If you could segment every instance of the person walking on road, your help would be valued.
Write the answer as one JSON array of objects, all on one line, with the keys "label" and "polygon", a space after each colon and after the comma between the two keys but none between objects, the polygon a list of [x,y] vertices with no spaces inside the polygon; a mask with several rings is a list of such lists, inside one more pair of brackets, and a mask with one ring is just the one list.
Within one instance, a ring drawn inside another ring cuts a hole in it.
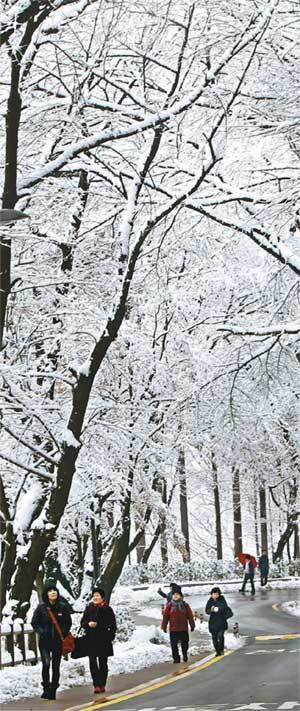
[{"label": "person walking on road", "polygon": [[108,657],[113,656],[113,647],[112,643],[115,637],[116,631],[116,619],[113,609],[105,602],[105,591],[101,588],[95,587],[92,592],[92,600],[87,606],[81,620],[81,627],[85,629],[87,634],[87,642],[90,670],[94,686],[94,693],[99,693],[104,692],[108,674]]},{"label": "person walking on road", "polygon": [[174,663],[179,663],[181,660],[178,645],[181,644],[182,656],[185,663],[188,659],[189,636],[188,629],[189,624],[192,632],[195,628],[194,616],[190,607],[183,599],[182,592],[178,589],[173,592],[171,601],[167,603],[163,615],[161,627],[165,633],[169,623],[171,649]]},{"label": "person walking on road", "polygon": [[169,587],[170,589],[168,593],[165,593],[160,587],[157,591],[160,596],[167,600],[169,603],[172,599],[173,592],[178,592],[182,595],[181,587],[175,583],[170,583]]},{"label": "person walking on road", "polygon": [[253,595],[255,594],[254,577],[255,570],[254,568],[254,564],[252,560],[250,555],[246,554],[245,557],[244,574],[244,578],[243,582],[242,587],[239,591],[243,593],[245,592],[245,588],[248,581],[250,581],[251,585],[251,591]]},{"label": "person walking on road", "polygon": [[[41,698],[51,700],[56,700],[56,691],[59,685],[60,665],[62,654],[62,640],[57,628],[57,622],[63,637],[67,635],[71,628],[72,622],[68,606],[60,600],[59,592],[55,584],[45,585],[42,596],[42,601],[37,607],[34,612],[31,625],[39,637],[39,647],[42,663],[42,680],[43,692]],[[52,660],[52,680],[50,683],[50,668]],[[53,620],[53,615],[56,620],[56,625]]]},{"label": "person walking on road", "polygon": [[260,571],[261,585],[262,587],[266,585],[267,585],[268,580],[269,568],[269,561],[267,553],[268,552],[264,550],[259,558],[258,563],[258,567]]},{"label": "person walking on road", "polygon": [[209,617],[209,630],[212,636],[213,643],[216,653],[216,657],[224,655],[224,633],[228,628],[227,619],[233,616],[232,610],[227,604],[225,597],[223,596],[219,587],[214,587],[211,591],[211,596],[207,602],[205,610]]}]

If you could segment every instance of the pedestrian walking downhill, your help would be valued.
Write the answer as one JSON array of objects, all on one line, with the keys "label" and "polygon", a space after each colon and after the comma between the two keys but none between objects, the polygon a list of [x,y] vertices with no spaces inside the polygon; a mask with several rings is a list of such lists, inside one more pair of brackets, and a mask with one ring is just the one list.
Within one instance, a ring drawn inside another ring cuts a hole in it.
[{"label": "pedestrian walking downhill", "polygon": [[268,556],[266,551],[262,551],[262,555],[259,558],[258,563],[258,567],[260,572],[261,586],[263,586],[267,585],[268,580],[269,568],[269,561]]},{"label": "pedestrian walking downhill", "polygon": [[[39,647],[42,663],[42,680],[43,692],[41,698],[51,700],[55,700],[56,696],[56,691],[59,685],[60,665],[62,654],[62,638],[66,637],[71,628],[72,622],[69,609],[65,602],[61,601],[58,589],[53,583],[45,585],[42,596],[42,601],[37,607],[34,612],[32,620],[32,626],[39,638]],[[50,669],[52,661],[52,678],[50,682]]]},{"label": "pedestrian walking downhill", "polygon": [[245,588],[247,584],[248,581],[250,581],[252,594],[255,594],[254,578],[255,570],[254,564],[252,560],[250,555],[246,554],[245,556],[244,573],[244,578],[243,582],[242,587],[239,592],[245,592]]},{"label": "pedestrian walking downhill", "polygon": [[172,595],[171,601],[167,603],[163,614],[163,618],[161,627],[165,633],[169,623],[171,649],[174,663],[178,663],[181,661],[179,649],[178,645],[181,644],[182,656],[185,663],[188,659],[189,637],[188,626],[189,624],[192,632],[195,628],[195,623],[193,613],[190,607],[183,599],[181,591],[175,590]]},{"label": "pedestrian walking downhill", "polygon": [[205,610],[209,617],[209,630],[212,636],[213,643],[216,653],[216,657],[224,654],[224,633],[228,628],[227,619],[233,616],[233,613],[231,609],[227,604],[225,597],[223,596],[219,587],[213,587],[211,591],[211,596],[207,602]]},{"label": "pedestrian walking downhill", "polygon": [[105,591],[101,588],[95,587],[92,592],[92,600],[87,606],[81,620],[81,627],[86,630],[87,638],[87,645],[89,660],[91,674],[94,686],[94,692],[99,693],[104,692],[108,674],[108,657],[113,656],[113,647],[112,643],[115,637],[116,631],[116,619],[113,609],[105,602]]}]

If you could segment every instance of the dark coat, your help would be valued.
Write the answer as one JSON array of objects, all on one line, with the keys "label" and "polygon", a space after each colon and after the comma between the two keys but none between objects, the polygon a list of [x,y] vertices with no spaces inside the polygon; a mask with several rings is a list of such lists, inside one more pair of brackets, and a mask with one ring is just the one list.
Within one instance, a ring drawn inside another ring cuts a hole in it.
[{"label": "dark coat", "polygon": [[34,612],[31,624],[33,628],[39,636],[39,647],[45,649],[50,649],[54,647],[58,647],[62,645],[61,639],[48,613],[48,606],[54,614],[61,629],[64,638],[71,629],[72,622],[68,607],[59,598],[53,607],[50,603],[43,602],[38,605]]},{"label": "dark coat", "polygon": [[188,624],[189,622],[192,632],[195,627],[195,623],[192,611],[190,607],[186,602],[182,601],[182,605],[180,607],[171,601],[166,606],[163,614],[163,618],[161,627],[166,633],[168,622],[169,626],[170,632],[179,632],[188,631]]},{"label": "dark coat", "polygon": [[268,574],[269,570],[269,562],[268,557],[267,555],[264,555],[260,556],[258,564],[259,569],[262,574]]},{"label": "dark coat", "polygon": [[[227,616],[232,616],[232,612],[227,604],[225,597],[222,595],[216,600],[214,600],[210,597],[206,605],[205,611],[209,616],[209,630],[211,633],[219,631],[228,629]],[[211,608],[214,607],[218,607],[218,612],[212,611]]]},{"label": "dark coat", "polygon": [[[116,620],[115,615],[111,607],[105,604],[106,605],[99,607],[92,602],[87,605],[81,621],[81,627],[85,629],[87,634],[87,643],[89,656],[109,657],[114,655],[112,641],[114,640],[116,632]],[[91,621],[97,622],[97,628],[90,628],[88,624]]]}]

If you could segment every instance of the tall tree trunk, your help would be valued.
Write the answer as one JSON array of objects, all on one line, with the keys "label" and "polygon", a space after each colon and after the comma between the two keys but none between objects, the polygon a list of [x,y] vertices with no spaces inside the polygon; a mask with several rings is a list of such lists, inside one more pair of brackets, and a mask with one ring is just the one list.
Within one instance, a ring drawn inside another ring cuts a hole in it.
[{"label": "tall tree trunk", "polygon": [[[17,177],[18,136],[21,110],[21,100],[19,90],[20,68],[19,62],[12,52],[11,67],[11,77],[10,92],[8,100],[6,118],[6,148],[4,178],[4,185],[2,205],[3,208],[14,208],[16,203]],[[11,242],[6,234],[6,239],[0,241],[0,350],[2,348],[8,297],[10,292],[11,274]]]},{"label": "tall tree trunk", "polygon": [[142,563],[142,561],[146,546],[146,539],[145,530],[141,531],[141,536],[137,544],[136,548],[137,562],[138,564]]},{"label": "tall tree trunk", "polygon": [[262,482],[259,487],[259,495],[260,517],[261,541],[261,550],[268,552],[268,536],[267,517],[266,494],[265,484]]},{"label": "tall tree trunk", "polygon": [[253,491],[254,497],[253,501],[254,511],[254,523],[255,541],[256,553],[257,557],[259,556],[260,552],[259,533],[258,518],[258,511],[257,490],[257,483],[255,479],[254,481],[254,493]]},{"label": "tall tree trunk", "polygon": [[[168,567],[168,542],[166,528],[166,516],[161,513],[161,524],[160,541],[160,545],[162,564],[164,567]],[[168,504],[167,499],[167,485],[166,481],[163,477],[160,481],[161,485],[162,502],[166,505]]]},{"label": "tall tree trunk", "polygon": [[181,529],[184,538],[185,550],[182,555],[184,562],[190,562],[190,551],[189,532],[188,511],[187,490],[186,475],[185,460],[185,456],[183,448],[181,448],[179,453],[178,466],[179,479],[180,497],[180,507]]},{"label": "tall tree trunk", "polygon": [[217,555],[218,560],[223,560],[222,537],[221,519],[220,498],[218,478],[218,471],[214,452],[212,452],[212,466],[213,488],[214,495],[215,517],[216,543]]},{"label": "tall tree trunk", "polygon": [[296,524],[294,530],[294,549],[293,556],[294,560],[296,560],[300,558],[300,549],[299,532],[299,528],[298,524]]},{"label": "tall tree trunk", "polygon": [[242,551],[242,528],[241,509],[240,486],[240,478],[239,469],[234,466],[233,469],[233,503],[234,543],[234,556],[237,557]]}]

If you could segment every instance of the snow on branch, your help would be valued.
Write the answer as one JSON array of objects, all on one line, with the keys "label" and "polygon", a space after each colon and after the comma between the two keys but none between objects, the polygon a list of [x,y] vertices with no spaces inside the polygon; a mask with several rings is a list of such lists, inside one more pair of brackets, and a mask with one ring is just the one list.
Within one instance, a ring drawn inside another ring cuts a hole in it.
[{"label": "snow on branch", "polygon": [[26,194],[27,190],[45,178],[58,171],[79,154],[100,146],[115,140],[120,140],[157,127],[169,122],[176,116],[189,109],[199,100],[207,86],[214,82],[216,77],[231,60],[235,56],[258,37],[265,30],[278,3],[278,0],[272,0],[255,25],[253,19],[251,23],[252,30],[246,29],[241,38],[237,40],[235,44],[226,51],[204,76],[200,84],[192,91],[169,107],[145,117],[144,120],[122,129],[109,128],[72,143],[55,158],[34,171],[30,175],[19,182],[18,189],[18,195]]},{"label": "snow on branch", "polygon": [[54,476],[47,472],[43,470],[37,469],[35,467],[26,465],[22,462],[18,461],[0,451],[0,458],[19,468],[29,472],[46,481],[50,482],[54,482]]},{"label": "snow on branch", "polygon": [[236,335],[247,336],[251,335],[256,336],[274,336],[288,334],[298,334],[300,331],[300,320],[289,322],[281,324],[275,324],[274,326],[250,328],[248,327],[236,325],[223,325],[217,328],[217,330],[222,332],[229,333]]}]

